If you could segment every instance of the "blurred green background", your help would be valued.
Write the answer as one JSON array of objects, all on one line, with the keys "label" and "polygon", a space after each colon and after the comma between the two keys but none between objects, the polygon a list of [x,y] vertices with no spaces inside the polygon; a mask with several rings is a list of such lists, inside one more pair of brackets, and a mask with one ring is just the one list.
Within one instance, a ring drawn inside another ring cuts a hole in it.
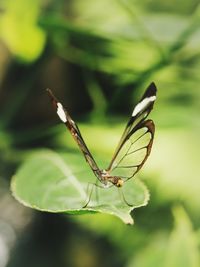
[{"label": "blurred green background", "polygon": [[[200,9],[198,0],[170,0],[165,2],[160,0],[107,0],[98,1],[92,0],[34,0],[1,0],[0,5],[0,267],[33,266],[64,267],[105,266],[146,267],[157,266],[196,267],[200,266],[199,252],[200,248],[200,176],[199,148],[200,110]],[[150,117],[154,119],[156,126],[156,135],[151,157],[137,176],[148,186],[151,196],[149,203],[146,207],[134,210],[134,226],[126,226],[117,218],[102,214],[75,216],[43,213],[26,208],[12,198],[9,187],[10,180],[20,165],[32,151],[47,147],[53,149],[78,150],[65,128],[59,124],[46,95],[45,88],[50,87],[67,107],[78,123],[85,139],[93,154],[103,159],[110,159],[119,138],[135,104],[151,81],[155,82],[158,88],[158,97],[153,111]]]}]

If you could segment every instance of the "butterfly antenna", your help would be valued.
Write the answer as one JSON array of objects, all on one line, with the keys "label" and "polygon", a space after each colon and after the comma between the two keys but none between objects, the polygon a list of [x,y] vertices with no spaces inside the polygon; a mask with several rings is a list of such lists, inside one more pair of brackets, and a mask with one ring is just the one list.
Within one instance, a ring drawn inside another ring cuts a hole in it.
[{"label": "butterfly antenna", "polygon": [[57,109],[57,103],[59,102],[52,92],[48,87],[46,90],[49,96],[54,108]]}]

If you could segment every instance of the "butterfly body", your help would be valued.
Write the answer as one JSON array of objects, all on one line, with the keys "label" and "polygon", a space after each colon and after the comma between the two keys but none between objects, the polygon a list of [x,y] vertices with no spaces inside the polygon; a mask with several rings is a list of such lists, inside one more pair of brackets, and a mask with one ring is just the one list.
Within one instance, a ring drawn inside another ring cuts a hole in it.
[{"label": "butterfly body", "polygon": [[100,176],[98,178],[104,185],[105,187],[109,187],[113,185],[117,187],[122,187],[124,182],[121,178],[122,177],[116,176],[109,175],[111,174],[106,170],[101,170],[100,172]]},{"label": "butterfly body", "polygon": [[103,187],[109,187],[113,185],[117,187],[122,187],[125,181],[133,177],[142,167],[150,154],[154,138],[155,126],[152,120],[145,120],[153,108],[154,103],[156,99],[156,94],[157,90],[155,84],[151,83],[138,103],[133,110],[131,117],[128,122],[112,159],[107,169],[100,170],[83,139],[79,129],[66,110],[53,94],[49,88],[47,90],[53,105],[61,121],[66,125],[75,141],[78,145],[84,156],[86,161],[99,181],[103,184]]}]

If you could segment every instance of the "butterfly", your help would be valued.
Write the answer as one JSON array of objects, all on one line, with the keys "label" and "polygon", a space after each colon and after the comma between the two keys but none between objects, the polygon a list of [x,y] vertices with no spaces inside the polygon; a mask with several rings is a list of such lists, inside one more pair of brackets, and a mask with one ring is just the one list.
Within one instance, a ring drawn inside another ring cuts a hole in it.
[{"label": "butterfly", "polygon": [[124,182],[132,178],[142,167],[150,154],[153,142],[155,130],[155,126],[153,121],[149,119],[146,119],[153,108],[156,98],[157,86],[152,82],[148,87],[140,100],[134,108],[131,116],[127,124],[117,147],[110,163],[106,169],[101,170],[90,152],[85,142],[77,125],[70,116],[68,112],[53,94],[51,90],[47,89],[50,98],[60,120],[66,125],[75,141],[78,145],[91,169],[98,180],[102,183],[104,187],[116,186],[117,187],[123,187]]}]

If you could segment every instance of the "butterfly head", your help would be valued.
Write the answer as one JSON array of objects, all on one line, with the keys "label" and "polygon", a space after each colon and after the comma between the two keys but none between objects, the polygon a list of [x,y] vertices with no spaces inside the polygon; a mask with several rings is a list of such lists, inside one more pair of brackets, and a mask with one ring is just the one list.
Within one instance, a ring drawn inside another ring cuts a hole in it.
[{"label": "butterfly head", "polygon": [[117,178],[117,182],[116,182],[115,186],[120,187],[122,187],[124,182],[121,178],[117,177],[115,178]]},{"label": "butterfly head", "polygon": [[120,187],[122,187],[124,182],[120,177],[116,176],[110,176],[108,179],[113,185],[119,188]]},{"label": "butterfly head", "polygon": [[120,177],[116,176],[111,176],[107,179],[115,186],[118,187],[122,187],[124,182]]}]

